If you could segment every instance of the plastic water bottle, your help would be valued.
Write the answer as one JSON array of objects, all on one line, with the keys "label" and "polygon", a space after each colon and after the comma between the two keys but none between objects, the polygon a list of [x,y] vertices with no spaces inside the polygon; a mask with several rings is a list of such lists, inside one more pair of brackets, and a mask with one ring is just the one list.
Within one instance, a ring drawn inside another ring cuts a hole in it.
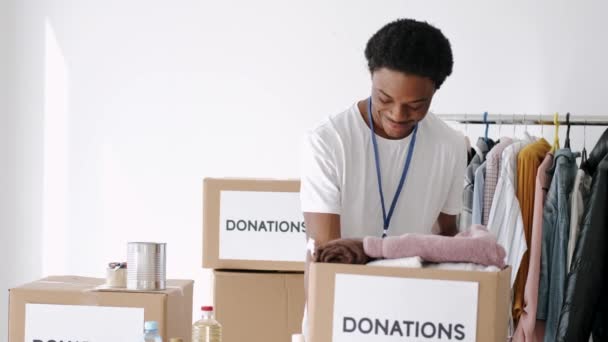
[{"label": "plastic water bottle", "polygon": [[144,325],[144,333],[143,342],[162,342],[162,339],[158,331],[158,323],[155,321],[146,321]]},{"label": "plastic water bottle", "polygon": [[214,315],[213,306],[204,306],[201,308],[202,312],[202,319],[194,323],[192,331],[192,342],[222,342],[222,327],[219,322],[215,320]]}]

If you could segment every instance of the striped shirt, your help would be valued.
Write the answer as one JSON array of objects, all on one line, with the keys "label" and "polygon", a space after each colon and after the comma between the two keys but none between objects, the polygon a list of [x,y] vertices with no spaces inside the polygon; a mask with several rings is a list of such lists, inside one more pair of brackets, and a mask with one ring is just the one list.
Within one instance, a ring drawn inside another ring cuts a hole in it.
[{"label": "striped shirt", "polygon": [[496,187],[497,185],[501,168],[501,164],[502,154],[506,147],[512,144],[513,140],[503,136],[498,144],[494,146],[492,150],[489,151],[486,157],[486,171],[484,191],[482,224],[487,225]]},{"label": "striped shirt", "polygon": [[[502,162],[501,169],[488,220],[488,230],[492,232],[496,235],[498,243],[502,245],[506,252],[505,263],[512,266],[511,281],[512,286],[514,282],[523,256],[527,249],[526,239],[525,238],[521,208],[516,196],[517,180],[517,160],[519,152],[527,145],[533,142],[532,140],[525,140],[521,141],[517,141],[508,146],[502,153]],[[488,170],[486,166],[486,189],[487,187],[487,174]]]}]

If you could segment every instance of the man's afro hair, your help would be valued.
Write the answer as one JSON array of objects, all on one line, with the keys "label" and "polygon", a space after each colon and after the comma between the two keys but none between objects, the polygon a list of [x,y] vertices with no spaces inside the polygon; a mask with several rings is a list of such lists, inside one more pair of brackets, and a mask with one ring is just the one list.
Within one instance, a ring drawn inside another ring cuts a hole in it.
[{"label": "man's afro hair", "polygon": [[447,77],[452,73],[453,59],[450,43],[440,30],[425,22],[421,22],[410,19],[400,19],[386,25],[371,37],[367,44],[365,51],[369,69],[372,73],[381,68],[386,68],[396,71],[430,78],[435,84],[436,89],[439,89]]}]

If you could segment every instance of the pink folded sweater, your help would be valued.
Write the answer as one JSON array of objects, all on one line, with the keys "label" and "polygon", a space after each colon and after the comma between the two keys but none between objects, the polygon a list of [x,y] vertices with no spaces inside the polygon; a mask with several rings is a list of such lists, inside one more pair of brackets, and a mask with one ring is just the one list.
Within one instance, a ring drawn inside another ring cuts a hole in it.
[{"label": "pink folded sweater", "polygon": [[448,237],[436,235],[414,234],[406,234],[399,236],[383,238],[373,237],[364,237],[363,244],[365,252],[369,257],[391,259],[419,256],[425,261],[438,263],[453,262],[473,263],[488,266],[505,267],[505,250],[496,242],[496,238],[484,227],[479,225],[472,225],[469,230],[460,233],[454,237]]}]

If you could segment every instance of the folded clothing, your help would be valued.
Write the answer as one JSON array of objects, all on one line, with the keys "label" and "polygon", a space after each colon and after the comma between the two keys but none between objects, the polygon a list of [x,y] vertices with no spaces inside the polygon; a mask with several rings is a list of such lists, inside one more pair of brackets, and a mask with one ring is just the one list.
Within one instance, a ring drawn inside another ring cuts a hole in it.
[{"label": "folded clothing", "polygon": [[378,258],[393,259],[417,256],[428,262],[441,263],[472,263],[487,266],[495,266],[501,269],[505,267],[505,258],[506,254],[504,248],[497,243],[495,237],[484,227],[480,225],[472,225],[469,230],[460,233],[454,237],[448,237],[436,235],[416,234],[406,234],[399,236],[383,238],[367,237],[363,238],[363,247],[366,254],[371,258]]},{"label": "folded clothing", "polygon": [[472,271],[494,272],[498,272],[501,270],[495,266],[487,266],[470,263],[429,263],[423,265],[424,268],[435,269],[449,270]]},{"label": "folded clothing", "polygon": [[383,259],[372,261],[366,264],[369,266],[396,267],[417,268],[422,268],[422,259],[417,256],[413,257],[394,259]]},{"label": "folded clothing", "polygon": [[338,240],[333,240],[321,246],[317,247],[315,254],[315,262],[349,264],[366,264],[372,260],[364,251],[362,239],[336,239]]}]

